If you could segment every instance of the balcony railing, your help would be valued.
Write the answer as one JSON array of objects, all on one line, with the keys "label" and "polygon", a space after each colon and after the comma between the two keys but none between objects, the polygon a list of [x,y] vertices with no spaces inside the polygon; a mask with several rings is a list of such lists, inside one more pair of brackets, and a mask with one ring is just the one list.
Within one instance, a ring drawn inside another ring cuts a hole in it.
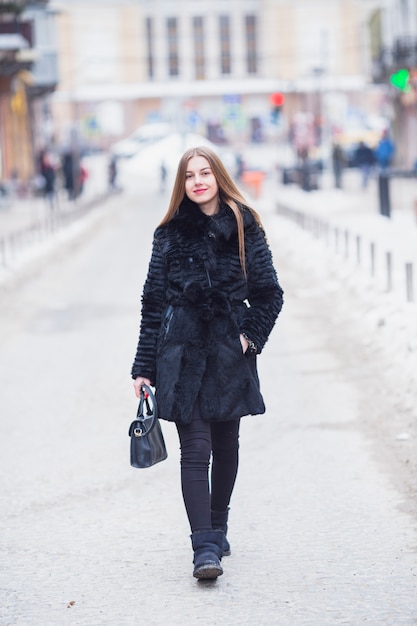
[{"label": "balcony railing", "polygon": [[40,51],[38,58],[31,69],[31,73],[34,77],[34,81],[30,88],[31,95],[41,95],[53,91],[56,87],[58,83],[58,56],[56,52],[48,52]]},{"label": "balcony railing", "polygon": [[417,37],[405,36],[395,40],[392,49],[392,62],[398,68],[403,67],[407,67],[409,68],[417,66]]},{"label": "balcony railing", "polygon": [[373,60],[372,74],[374,82],[386,82],[390,74],[397,71],[402,68],[410,69],[417,68],[417,37],[413,36],[403,36],[395,39],[392,45],[382,48],[378,57]]},{"label": "balcony railing", "polygon": [[29,44],[31,48],[33,44],[33,33],[32,22],[26,21],[9,21],[7,22],[0,22],[0,34],[19,34],[25,38]]}]

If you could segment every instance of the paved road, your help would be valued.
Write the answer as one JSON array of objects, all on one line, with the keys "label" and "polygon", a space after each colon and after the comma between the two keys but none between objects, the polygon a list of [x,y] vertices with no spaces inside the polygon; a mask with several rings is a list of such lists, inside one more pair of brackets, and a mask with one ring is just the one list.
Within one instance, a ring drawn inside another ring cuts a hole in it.
[{"label": "paved road", "polygon": [[390,465],[379,458],[374,443],[360,425],[370,407],[387,406],[375,383],[379,371],[358,359],[353,367],[350,350],[342,350],[343,319],[329,324],[330,298],[318,289],[308,289],[309,274],[292,265],[288,228],[266,203],[264,217],[286,295],[285,309],[259,363],[268,415],[243,420],[240,472],[231,511],[230,536],[233,556],[224,559],[225,574],[215,583],[200,583],[192,578],[192,558],[188,528],[180,497],[177,441],[173,424],[163,424],[170,456],[164,464],[142,471],[129,468],[127,429],[136,406],[128,375],[137,337],[139,298],[149,255],[152,230],[162,214],[166,199],[151,192],[134,198],[126,196],[111,199],[102,218],[94,217],[78,244],[66,242],[41,275],[20,287],[18,292],[2,294],[0,344],[0,446],[1,522],[0,626],[142,626],[247,625],[318,626],[342,624],[417,625],[416,519],[407,511],[403,493],[395,488]]}]

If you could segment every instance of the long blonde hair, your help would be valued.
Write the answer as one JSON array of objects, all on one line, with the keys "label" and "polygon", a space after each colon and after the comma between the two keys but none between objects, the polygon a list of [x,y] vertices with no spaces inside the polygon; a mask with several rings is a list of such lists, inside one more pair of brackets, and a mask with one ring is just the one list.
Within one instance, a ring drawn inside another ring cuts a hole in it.
[{"label": "long blonde hair", "polygon": [[246,277],[243,208],[243,205],[250,211],[258,224],[263,229],[260,217],[256,211],[249,206],[220,159],[216,153],[208,147],[202,146],[198,146],[187,150],[180,159],[172,192],[168,209],[166,214],[159,225],[159,227],[169,222],[178,212],[181,204],[185,196],[185,191],[186,173],[189,160],[193,157],[198,156],[204,157],[208,162],[215,178],[219,189],[219,200],[229,206],[233,212],[237,223],[240,263],[244,274]]}]

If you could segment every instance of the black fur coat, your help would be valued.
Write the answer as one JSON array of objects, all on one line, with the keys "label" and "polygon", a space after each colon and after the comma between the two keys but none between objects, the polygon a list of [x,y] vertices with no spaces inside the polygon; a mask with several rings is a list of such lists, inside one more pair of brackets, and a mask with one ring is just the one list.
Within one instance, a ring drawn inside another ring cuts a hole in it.
[{"label": "black fur coat", "polygon": [[[224,204],[217,215],[207,217],[194,202],[184,200],[177,215],[169,223],[155,230],[152,254],[142,297],[142,312],[140,334],[136,355],[132,369],[132,377],[142,376],[150,379],[156,389],[160,418],[185,423],[190,423],[194,404],[199,397],[201,418],[207,421],[223,421],[266,412],[259,386],[255,354],[262,351],[283,304],[283,292],[279,284],[264,232],[257,224],[249,210],[244,208],[246,265],[247,277],[243,274],[239,259],[238,248],[237,224],[232,210]],[[257,347],[243,354],[239,336],[243,332]]]}]

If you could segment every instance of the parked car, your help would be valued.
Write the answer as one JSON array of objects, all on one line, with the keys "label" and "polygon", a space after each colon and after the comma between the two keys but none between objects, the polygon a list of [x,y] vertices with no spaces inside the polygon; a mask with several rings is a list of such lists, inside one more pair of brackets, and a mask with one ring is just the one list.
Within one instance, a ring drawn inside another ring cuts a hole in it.
[{"label": "parked car", "polygon": [[110,151],[112,155],[118,158],[130,158],[134,156],[142,149],[166,137],[173,129],[170,124],[161,122],[156,122],[143,125],[126,138],[115,143],[111,146]]}]

